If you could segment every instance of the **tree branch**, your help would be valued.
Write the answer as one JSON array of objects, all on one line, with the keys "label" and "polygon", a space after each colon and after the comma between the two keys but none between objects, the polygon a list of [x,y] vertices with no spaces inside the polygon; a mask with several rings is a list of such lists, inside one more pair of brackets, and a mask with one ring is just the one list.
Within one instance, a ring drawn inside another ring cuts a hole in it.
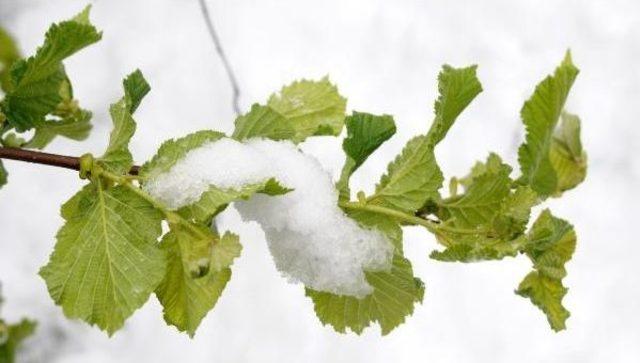
[{"label": "tree branch", "polygon": [[[80,170],[80,158],[78,157],[54,154],[18,148],[4,147],[0,147],[0,159],[7,159],[52,166],[75,170]],[[128,173],[132,175],[138,175],[139,170],[139,166],[133,166]]]},{"label": "tree branch", "polygon": [[212,41],[216,51],[223,64],[225,70],[229,79],[230,85],[232,89],[232,106],[236,115],[239,115],[241,112],[239,104],[240,91],[236,77],[223,48],[219,37],[215,29],[205,0],[199,0],[202,14]]}]

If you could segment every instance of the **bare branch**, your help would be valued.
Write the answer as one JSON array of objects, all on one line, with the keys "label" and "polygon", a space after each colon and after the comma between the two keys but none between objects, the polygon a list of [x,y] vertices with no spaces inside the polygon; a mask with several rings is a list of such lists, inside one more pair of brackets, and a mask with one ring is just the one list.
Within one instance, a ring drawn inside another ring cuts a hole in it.
[{"label": "bare branch", "polygon": [[[53,154],[29,150],[17,148],[5,147],[0,147],[0,159],[7,159],[52,166],[76,170],[80,170],[80,158],[78,157]],[[139,171],[139,166],[133,166],[128,173],[131,175],[137,175]]]},{"label": "bare branch", "polygon": [[215,29],[205,0],[199,0],[200,5],[203,18],[204,18],[209,34],[214,45],[217,54],[221,60],[228,77],[232,91],[232,106],[236,115],[240,114],[239,100],[240,96],[240,91],[235,74],[227,58],[219,37]]}]

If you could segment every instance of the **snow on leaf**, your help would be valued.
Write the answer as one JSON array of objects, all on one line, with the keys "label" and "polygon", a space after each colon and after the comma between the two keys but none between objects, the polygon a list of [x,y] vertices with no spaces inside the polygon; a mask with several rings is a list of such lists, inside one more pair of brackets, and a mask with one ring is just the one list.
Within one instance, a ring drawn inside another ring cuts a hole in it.
[{"label": "snow on leaf", "polygon": [[138,195],[122,186],[107,189],[98,181],[83,189],[62,206],[61,213],[66,222],[57,235],[57,242],[48,264],[40,270],[40,275],[44,278],[51,296],[69,318],[78,318],[105,331],[110,335],[122,327],[126,319],[137,309],[143,305],[162,279],[166,265],[165,254],[156,245],[161,229],[162,214]]},{"label": "snow on leaf", "polygon": [[331,325],[337,332],[344,333],[349,329],[358,334],[375,322],[379,323],[383,335],[387,334],[404,322],[406,317],[413,313],[415,304],[423,301],[425,287],[421,280],[414,277],[411,264],[402,254],[402,231],[399,225],[387,218],[370,212],[356,211],[348,215],[363,225],[372,228],[380,230],[394,243],[395,249],[391,270],[384,272],[366,272],[366,279],[373,288],[373,292],[361,299],[350,296],[346,296],[317,291],[307,288],[306,293],[313,301],[316,314],[322,323]]},{"label": "snow on leaf", "polygon": [[281,186],[273,177],[264,182],[249,184],[237,189],[222,189],[215,186],[210,186],[207,191],[201,194],[200,199],[194,203],[183,207],[179,209],[179,213],[187,218],[194,219],[201,222],[208,222],[220,212],[225,209],[229,203],[240,200],[247,200],[252,196],[257,193],[267,194],[272,196],[284,194],[292,190]]},{"label": "snow on leaf", "polygon": [[31,129],[38,122],[44,121],[45,116],[53,112],[62,100],[60,93],[61,86],[67,78],[62,61],[87,46],[101,40],[101,33],[85,20],[89,16],[86,8],[81,17],[52,25],[46,33],[44,44],[38,48],[35,55],[25,60],[16,61],[12,67],[8,93],[0,105],[10,124],[15,127],[17,131],[25,131]]},{"label": "snow on leaf", "polygon": [[557,190],[558,182],[558,176],[549,155],[553,142],[553,134],[564,107],[568,94],[579,71],[572,63],[570,52],[567,52],[563,62],[556,69],[553,75],[549,76],[538,84],[533,94],[525,103],[521,111],[521,116],[526,129],[526,140],[520,147],[518,155],[522,174],[519,180],[522,184],[530,185],[543,199],[550,196]]},{"label": "snow on leaf", "polygon": [[167,140],[162,144],[152,159],[146,162],[141,168],[139,173],[143,177],[148,178],[152,178],[162,173],[169,171],[174,164],[183,158],[191,150],[199,147],[206,143],[218,140],[225,135],[219,132],[207,130],[203,130],[188,135],[181,138]]}]

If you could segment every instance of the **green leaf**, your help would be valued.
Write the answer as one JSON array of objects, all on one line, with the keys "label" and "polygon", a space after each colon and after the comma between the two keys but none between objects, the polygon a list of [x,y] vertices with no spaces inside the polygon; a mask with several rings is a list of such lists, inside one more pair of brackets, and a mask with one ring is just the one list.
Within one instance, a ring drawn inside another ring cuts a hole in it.
[{"label": "green leaf", "polygon": [[21,58],[17,45],[11,35],[0,26],[0,87],[5,93],[10,91],[10,70],[14,62]]},{"label": "green leaf", "polygon": [[302,80],[296,81],[289,85],[282,88],[278,94],[273,94],[269,99],[267,105],[287,119],[295,133],[291,139],[295,142],[304,141],[307,137],[317,135],[339,135],[343,127],[346,105],[346,99],[339,94],[337,88],[326,77],[319,81]]},{"label": "green leaf", "polygon": [[121,186],[105,189],[101,181],[98,180],[83,189],[62,206],[61,213],[66,222],[57,235],[57,242],[48,264],[40,270],[40,275],[44,278],[51,296],[69,318],[79,318],[92,325],[96,325],[110,335],[122,327],[125,321],[133,312],[144,304],[163,278],[166,266],[165,253],[157,247],[157,240],[162,231],[161,226],[163,214],[131,190]]},{"label": "green leaf", "polygon": [[[165,235],[161,243],[161,247],[168,255],[168,264],[165,277],[156,290],[158,299],[164,308],[164,318],[167,323],[173,325],[180,331],[186,331],[192,338],[201,321],[215,305],[231,276],[231,271],[229,267],[236,256],[233,248],[238,241],[237,236],[227,233],[217,245],[224,244],[212,253],[216,256],[211,258],[214,268],[201,278],[194,278],[191,265],[195,246],[200,245],[201,241],[189,231],[181,227],[173,229]],[[208,241],[209,246],[213,241]]]},{"label": "green leaf", "polygon": [[239,257],[243,246],[240,244],[238,235],[228,232],[226,232],[217,243],[214,243],[212,251],[211,266],[212,271],[218,272],[231,266],[235,258]]},{"label": "green leaf", "polygon": [[496,237],[491,237],[481,233],[469,235],[465,234],[458,234],[445,231],[437,232],[436,236],[439,242],[446,246],[446,249],[442,251],[432,251],[429,257],[432,259],[443,262],[466,262],[464,263],[494,260],[499,260],[505,257],[515,257],[522,248],[526,239],[522,236],[509,240]]},{"label": "green leaf", "polygon": [[415,137],[409,141],[399,156],[388,166],[387,173],[382,176],[370,201],[374,204],[380,204],[412,214],[423,206],[429,199],[439,199],[438,189],[442,186],[443,176],[437,164],[427,136],[422,135]]},{"label": "green leaf", "polygon": [[546,315],[550,325],[554,331],[560,331],[566,329],[566,320],[570,317],[570,313],[561,303],[568,290],[560,280],[550,278],[542,274],[537,271],[533,271],[526,276],[520,284],[515,292],[519,295],[530,299],[532,303],[542,310]]},{"label": "green leaf", "polygon": [[379,322],[383,336],[387,334],[404,322],[405,318],[413,313],[415,303],[422,302],[424,295],[424,284],[419,279],[414,277],[411,263],[402,256],[402,230],[395,222],[383,216],[369,212],[357,211],[349,215],[365,226],[378,229],[389,237],[396,247],[391,270],[387,272],[366,272],[367,281],[375,289],[371,294],[362,299],[306,289],[306,295],[312,299],[317,316],[323,324],[329,324],[338,332],[345,333],[348,328],[355,333],[359,334],[373,322]]},{"label": "green leaf", "polygon": [[505,238],[513,238],[525,232],[530,216],[531,209],[538,204],[539,200],[537,195],[529,186],[518,186],[505,200],[501,207],[499,212],[493,222],[493,227],[497,234]]},{"label": "green leaf", "polygon": [[533,225],[528,235],[529,239],[525,251],[534,264],[534,268],[550,278],[562,279],[566,276],[565,263],[570,260],[575,250],[576,242],[576,235],[572,225],[566,221],[553,216],[549,210],[544,210],[540,215]]},{"label": "green leaf", "polygon": [[533,225],[528,235],[528,241],[524,250],[533,263],[534,271],[525,277],[516,291],[520,295],[528,298],[545,313],[553,330],[557,331],[565,329],[565,322],[570,314],[562,304],[562,300],[568,290],[562,285],[562,280],[566,275],[565,263],[570,260],[575,250],[576,242],[576,235],[572,225],[567,222],[552,215],[549,210],[544,210]]},{"label": "green leaf", "polygon": [[71,20],[52,25],[46,33],[44,44],[37,50],[35,55],[25,60],[20,60],[14,63],[11,70],[11,80],[8,93],[1,105],[2,111],[6,115],[8,122],[20,132],[28,130],[33,127],[36,123],[44,121],[44,117],[54,111],[62,99],[60,92],[61,87],[67,78],[62,61],[87,46],[101,40],[101,34],[94,27],[83,19],[87,16],[81,15],[81,21]]},{"label": "green leaf", "polygon": [[587,166],[587,155],[583,150],[580,138],[580,121],[578,116],[566,113],[562,113],[561,123],[554,133],[551,146],[549,153],[549,157],[552,165],[557,174],[558,182],[556,192],[558,194],[574,188],[582,182],[586,178]]},{"label": "green leaf", "polygon": [[[34,334],[37,324],[35,321],[24,319],[17,324],[9,325],[7,326],[0,318],[0,363],[15,363],[17,353],[23,341]],[[2,339],[2,334],[6,334],[5,339]],[[1,331],[6,329],[6,332]]]},{"label": "green leaf", "polygon": [[524,185],[511,192],[510,167],[502,162],[496,154],[490,154],[486,162],[476,164],[469,175],[458,180],[466,189],[464,194],[454,196],[439,203],[437,214],[444,222],[435,233],[438,241],[447,248],[443,251],[432,251],[430,258],[446,262],[471,262],[487,260],[498,260],[508,256],[513,257],[522,249],[527,239],[523,236],[531,209],[537,202],[537,194]]},{"label": "green leaf", "polygon": [[188,135],[178,139],[171,139],[164,142],[160,147],[152,159],[146,162],[141,168],[139,174],[143,177],[148,179],[153,178],[162,173],[169,171],[174,164],[183,158],[191,150],[199,147],[207,143],[216,141],[225,136],[223,133],[207,130],[203,130]]},{"label": "green leaf", "polygon": [[295,135],[295,131],[289,120],[269,106],[262,106],[258,104],[254,104],[249,113],[239,116],[235,122],[235,129],[232,137],[238,140],[243,140],[256,137],[261,137],[276,140],[290,139]]},{"label": "green leaf", "polygon": [[128,172],[133,163],[133,158],[129,150],[129,143],[136,130],[136,123],[132,116],[133,113],[150,89],[140,70],[136,70],[124,79],[123,83],[124,91],[124,97],[116,103],[112,104],[110,108],[110,113],[113,124],[113,129],[110,136],[110,140],[105,154],[100,158],[100,162],[108,169],[113,172],[122,173]]},{"label": "green leaf", "polygon": [[137,69],[127,77],[123,80],[123,85],[125,92],[125,99],[128,110],[132,114],[134,113],[144,97],[147,95],[151,88],[144,77],[141,71]]},{"label": "green leaf", "polygon": [[366,113],[354,112],[349,116],[345,120],[347,131],[347,137],[344,139],[342,147],[346,155],[346,160],[341,175],[340,179],[337,184],[342,199],[349,200],[350,196],[349,187],[349,178],[379,146],[395,134],[396,128],[392,116],[386,115],[378,116]]},{"label": "green leaf", "polygon": [[92,128],[90,121],[92,116],[91,112],[80,109],[72,115],[59,121],[50,120],[35,124],[35,132],[33,138],[24,146],[30,148],[43,149],[57,136],[62,136],[73,140],[80,141],[85,140],[88,136]]},{"label": "green leaf", "polygon": [[444,65],[438,77],[438,86],[439,96],[434,106],[435,112],[435,118],[428,133],[429,142],[434,146],[440,142],[446,135],[458,116],[479,93],[482,92],[482,87],[476,75],[477,66],[474,65],[466,68],[454,68],[448,65]]},{"label": "green leaf", "polygon": [[5,168],[3,164],[2,160],[0,160],[0,188],[2,188],[7,182],[8,177],[8,173]]},{"label": "green leaf", "polygon": [[190,205],[180,208],[178,212],[185,218],[203,222],[209,222],[213,217],[226,208],[229,203],[239,200],[246,200],[256,193],[260,193],[273,196],[284,194],[292,190],[282,186],[273,178],[261,183],[246,185],[239,189],[221,189],[211,185],[208,190],[202,194],[198,201]]},{"label": "green leaf", "polygon": [[212,231],[209,227],[201,223],[192,223],[189,229],[181,224],[169,224],[171,230],[179,240],[189,242],[181,247],[181,253],[182,261],[186,270],[192,278],[199,278],[205,276],[211,269],[211,263],[213,246],[219,238]]},{"label": "green leaf", "polygon": [[[488,165],[487,170],[474,178],[463,195],[446,200],[441,203],[441,207],[454,219],[456,226],[464,228],[473,228],[491,223],[498,212],[503,201],[509,194],[510,190],[511,180],[509,176],[511,169],[508,165],[502,163],[499,157],[495,154],[491,154],[488,159],[486,165]],[[492,165],[499,165],[493,167],[496,170],[492,170]]]},{"label": "green leaf", "polygon": [[525,103],[521,111],[521,116],[526,128],[526,140],[519,148],[519,162],[521,167],[522,175],[518,182],[531,186],[542,198],[550,196],[558,189],[558,177],[550,158],[550,152],[553,142],[553,134],[564,107],[568,94],[579,71],[572,63],[570,51],[566,55],[560,66],[555,70],[554,74],[544,79],[536,88],[533,95]]}]

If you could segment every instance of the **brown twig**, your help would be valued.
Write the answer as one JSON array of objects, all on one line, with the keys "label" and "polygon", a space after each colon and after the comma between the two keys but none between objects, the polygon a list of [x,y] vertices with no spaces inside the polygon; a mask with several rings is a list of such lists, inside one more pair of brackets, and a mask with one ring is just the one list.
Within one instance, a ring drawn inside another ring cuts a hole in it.
[{"label": "brown twig", "polygon": [[[7,159],[39,164],[53,166],[75,170],[80,170],[80,158],[78,157],[61,155],[10,147],[0,147],[0,159]],[[138,175],[139,170],[139,166],[133,166],[128,173],[132,175]]]}]

